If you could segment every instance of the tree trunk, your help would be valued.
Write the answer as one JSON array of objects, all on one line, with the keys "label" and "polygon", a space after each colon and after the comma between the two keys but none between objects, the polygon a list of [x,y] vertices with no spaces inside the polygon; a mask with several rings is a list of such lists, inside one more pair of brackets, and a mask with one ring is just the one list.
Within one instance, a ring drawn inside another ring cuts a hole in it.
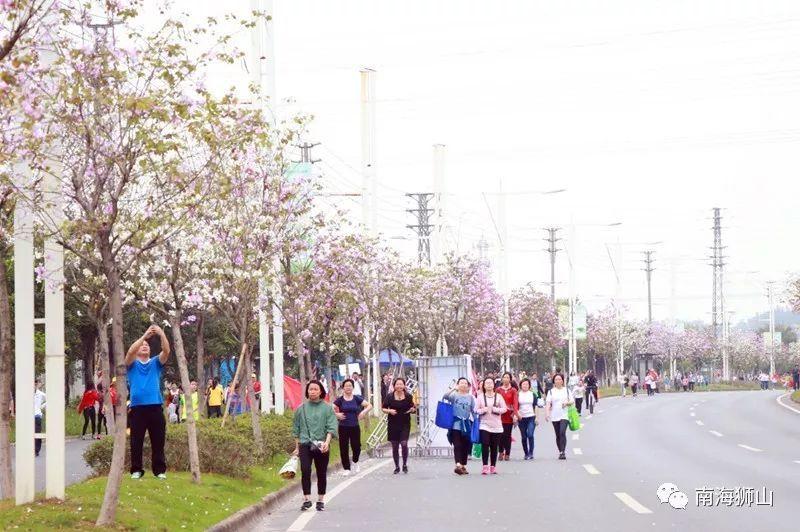
[{"label": "tree trunk", "polygon": [[[205,390],[206,381],[205,374],[205,351],[204,338],[205,318],[203,313],[198,313],[198,318],[196,342],[196,377],[199,388]],[[199,406],[202,417],[207,417],[208,414],[206,401],[204,399]]]},{"label": "tree trunk", "polygon": [[[94,363],[97,339],[97,328],[93,325],[89,326],[84,326],[80,328],[80,339],[83,367],[83,375],[84,384],[93,381],[95,370]],[[106,374],[104,370],[104,375]]]},{"label": "tree trunk", "polygon": [[[230,388],[232,392],[235,391],[239,380],[239,376],[241,372],[245,354],[247,349],[247,344],[243,342],[237,365]],[[222,421],[220,426],[224,427],[228,414],[229,416],[231,401],[227,400],[225,404],[225,408]]]},{"label": "tree trunk", "polygon": [[[169,317],[172,330],[172,334],[181,381],[184,392],[188,441],[190,470],[192,475],[192,482],[196,484],[200,484],[201,478],[197,437],[197,430],[194,415],[193,393],[191,387],[185,351],[180,324],[181,320],[179,314],[179,310]],[[198,404],[200,403],[198,391]],[[178,413],[180,418],[181,412]]]},{"label": "tree trunk", "polygon": [[11,315],[6,264],[7,248],[0,252],[0,499],[13,497],[14,487],[10,438],[11,433],[10,420],[11,382],[12,378],[11,363]]},{"label": "tree trunk", "polygon": [[[104,376],[104,405],[111,405],[110,387],[111,371],[110,366],[109,347],[108,332],[107,327],[103,318],[99,316],[96,320],[97,342],[96,342],[99,352],[100,367]],[[113,414],[113,405],[111,408],[112,415],[106,415],[106,420],[109,432],[115,435],[116,420]],[[119,402],[119,394],[118,397],[118,404],[124,404]]]},{"label": "tree trunk", "polygon": [[249,377],[252,373],[251,356],[250,350],[248,350],[245,356],[245,368],[247,372],[247,376],[245,382],[249,383],[245,388],[250,407],[250,414],[252,427],[255,444],[259,454],[264,453],[263,440],[261,428],[259,411],[253,387],[249,381]]},{"label": "tree trunk", "polygon": [[294,349],[298,362],[301,385],[304,390],[309,378],[306,372],[304,350],[304,346],[302,340],[297,332],[293,330],[292,335],[294,343]]},{"label": "tree trunk", "polygon": [[119,492],[125,463],[126,443],[127,398],[128,394],[127,373],[123,335],[123,310],[119,271],[112,253],[108,230],[103,230],[101,235],[99,249],[103,263],[103,270],[106,278],[109,296],[112,337],[112,347],[116,378],[116,383],[119,406],[116,413],[113,451],[107,483],[101,508],[95,526],[108,526],[115,522],[116,513],[119,497]]}]

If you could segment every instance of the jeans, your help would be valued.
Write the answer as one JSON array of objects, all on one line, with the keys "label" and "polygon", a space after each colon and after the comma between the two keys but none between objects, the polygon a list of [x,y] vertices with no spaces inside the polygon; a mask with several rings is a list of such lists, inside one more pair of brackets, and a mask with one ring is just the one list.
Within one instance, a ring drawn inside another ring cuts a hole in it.
[{"label": "jeans", "polygon": [[358,463],[361,450],[361,435],[360,426],[343,426],[339,425],[339,437],[342,465],[344,470],[350,470],[350,447],[352,447],[352,463]]},{"label": "jeans", "polygon": [[299,457],[301,468],[301,482],[304,495],[311,495],[311,475],[312,461],[316,471],[317,481],[317,491],[318,495],[325,495],[327,484],[327,470],[330,456],[329,452],[323,453],[319,450],[311,451],[309,442],[299,445]]},{"label": "jeans", "polygon": [[553,421],[552,423],[554,428],[556,439],[557,447],[560,453],[564,453],[566,448],[566,432],[568,425],[568,420],[561,420],[559,421]]},{"label": "jeans", "polygon": [[502,423],[503,429],[502,437],[500,441],[500,452],[506,455],[506,456],[510,456],[512,439],[513,423]]},{"label": "jeans", "polygon": [[525,456],[533,456],[534,448],[535,415],[530,417],[526,417],[520,418],[518,424],[521,436],[523,450]]},{"label": "jeans", "polygon": [[497,460],[498,450],[503,433],[499,433],[489,432],[485,430],[480,430],[482,449],[482,462],[484,466],[488,465],[495,466]]},{"label": "jeans", "polygon": [[456,464],[466,465],[468,460],[472,445],[470,437],[470,434],[463,434],[460,430],[454,429],[450,429],[450,435],[453,443],[454,451],[454,459]]},{"label": "jeans", "polygon": [[[35,416],[34,420],[35,424],[34,432],[38,433],[42,433],[42,420],[43,420],[42,416]],[[35,438],[35,456],[39,456],[42,444],[42,438]]]},{"label": "jeans", "polygon": [[[84,423],[82,431],[82,436],[84,436],[86,432],[88,426],[91,421],[91,435],[94,436],[96,429],[96,413],[95,409],[92,405],[91,407],[83,409]],[[97,432],[99,435],[99,430]]]},{"label": "jeans", "polygon": [[166,429],[166,423],[161,404],[157,405],[147,405],[131,407],[129,417],[130,421],[131,473],[139,472],[143,473],[143,449],[145,432],[149,433],[152,454],[151,458],[153,475],[158,475],[166,472],[167,465],[164,452]]}]

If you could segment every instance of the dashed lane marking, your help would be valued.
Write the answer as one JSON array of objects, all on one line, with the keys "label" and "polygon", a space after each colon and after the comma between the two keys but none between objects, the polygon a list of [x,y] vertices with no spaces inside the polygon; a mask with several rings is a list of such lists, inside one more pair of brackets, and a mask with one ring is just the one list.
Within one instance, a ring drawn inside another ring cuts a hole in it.
[{"label": "dashed lane marking", "polygon": [[762,450],[757,448],[756,448],[743,444],[739,443],[738,446],[749,451],[754,452],[762,452]]},{"label": "dashed lane marking", "polygon": [[573,451],[575,455],[582,455],[583,453],[581,449],[579,448],[573,448]]},{"label": "dashed lane marking", "polygon": [[723,434],[717,431],[713,430],[709,430],[709,432],[717,437],[722,437],[723,435]]},{"label": "dashed lane marking", "polygon": [[600,473],[593,465],[589,464],[583,464],[584,469],[590,474],[593,475],[599,475]]},{"label": "dashed lane marking", "polygon": [[696,424],[699,426],[703,426],[705,424],[700,420],[696,420]]},{"label": "dashed lane marking", "polygon": [[575,441],[579,440],[580,435],[577,433],[572,435],[572,440]]},{"label": "dashed lane marking", "polygon": [[613,494],[627,506],[631,509],[637,513],[642,514],[650,514],[653,512],[651,510],[644,506],[627,493],[621,492],[616,492]]},{"label": "dashed lane marking", "polygon": [[690,415],[691,417],[695,417],[696,414],[693,412],[691,412]]}]

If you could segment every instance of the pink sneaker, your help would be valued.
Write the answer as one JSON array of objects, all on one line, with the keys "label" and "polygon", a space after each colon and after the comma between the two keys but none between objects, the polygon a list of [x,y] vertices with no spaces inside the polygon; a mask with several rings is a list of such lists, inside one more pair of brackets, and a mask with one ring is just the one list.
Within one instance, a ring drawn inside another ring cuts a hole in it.
[{"label": "pink sneaker", "polygon": [[488,475],[490,471],[490,467],[488,465],[484,465],[482,468],[482,475]]},{"label": "pink sneaker", "polygon": [[490,466],[490,474],[494,475],[497,474],[497,471],[495,466]]}]

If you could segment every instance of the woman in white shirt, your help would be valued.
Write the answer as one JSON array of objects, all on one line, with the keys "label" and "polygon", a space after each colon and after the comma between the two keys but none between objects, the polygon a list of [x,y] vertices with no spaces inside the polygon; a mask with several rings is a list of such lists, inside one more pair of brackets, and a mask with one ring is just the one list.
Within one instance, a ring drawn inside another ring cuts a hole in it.
[{"label": "woman in white shirt", "polygon": [[557,446],[560,460],[565,460],[566,438],[566,431],[568,426],[567,407],[573,404],[570,394],[564,384],[564,378],[562,374],[556,374],[553,378],[553,388],[548,392],[545,405],[546,421],[552,421],[555,433]]},{"label": "woman in white shirt", "polygon": [[522,445],[524,453],[524,460],[533,460],[534,448],[534,433],[536,424],[535,411],[536,402],[538,397],[531,389],[531,382],[527,377],[520,381],[520,390],[518,394],[518,404],[519,408],[516,414],[522,441]]}]

